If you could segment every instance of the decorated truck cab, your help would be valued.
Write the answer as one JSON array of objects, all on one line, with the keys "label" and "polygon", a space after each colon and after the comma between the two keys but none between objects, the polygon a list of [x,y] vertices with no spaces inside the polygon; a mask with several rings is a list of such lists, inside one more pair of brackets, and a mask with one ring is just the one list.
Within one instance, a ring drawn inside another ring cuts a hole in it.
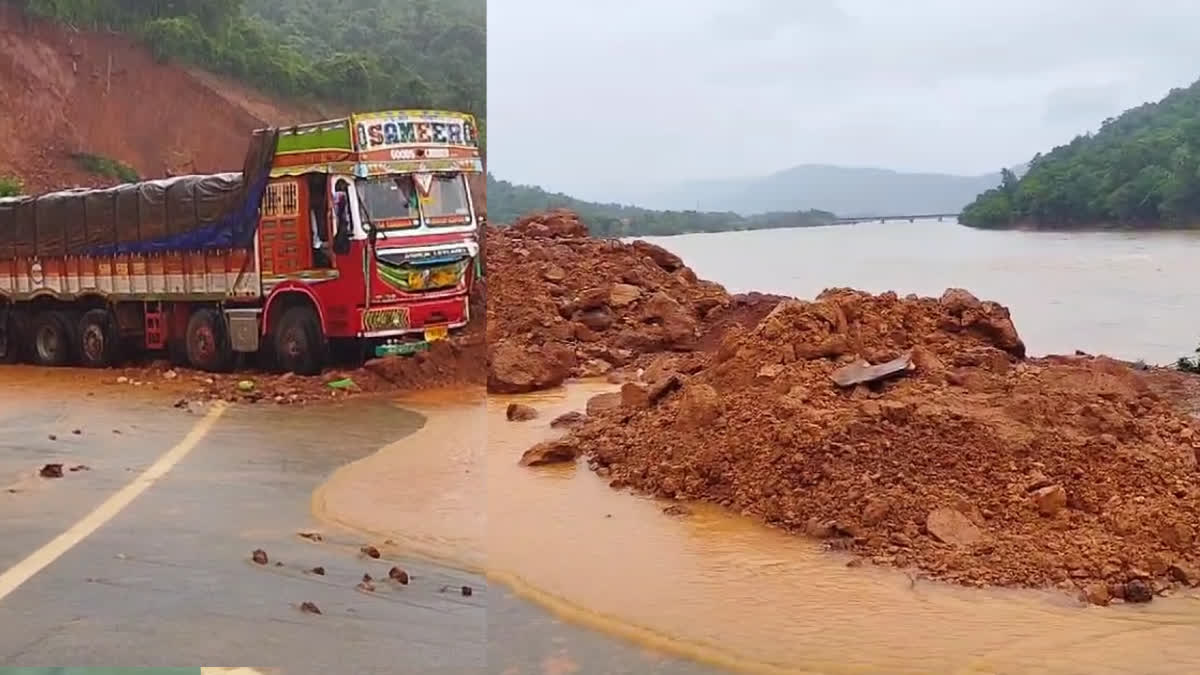
[{"label": "decorated truck cab", "polygon": [[232,368],[238,354],[259,354],[282,369],[309,375],[324,367],[332,345],[352,345],[368,356],[402,352],[445,336],[470,322],[469,292],[478,272],[480,218],[476,216],[468,178],[483,171],[475,122],[471,115],[442,111],[394,111],[359,115],[283,129],[255,131],[242,173],[179,177],[97,190],[78,190],[0,200],[0,361],[28,360],[45,365],[110,366],[130,350],[166,350],[175,361],[213,372]]}]

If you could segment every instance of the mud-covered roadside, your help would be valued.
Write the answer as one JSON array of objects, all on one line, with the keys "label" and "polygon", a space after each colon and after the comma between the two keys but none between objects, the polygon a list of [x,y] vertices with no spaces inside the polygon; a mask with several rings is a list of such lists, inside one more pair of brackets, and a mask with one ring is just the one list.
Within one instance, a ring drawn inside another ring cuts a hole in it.
[{"label": "mud-covered roadside", "polygon": [[[649,265],[637,246],[600,241],[562,245],[565,213],[527,220],[507,240],[522,269],[523,309],[492,307],[521,319],[489,325],[489,334],[509,343],[513,358],[524,347],[524,370],[511,367],[507,356],[491,351],[490,388],[504,391],[513,381],[531,389],[550,385],[560,375],[592,374],[579,357],[600,348],[600,359],[618,349],[624,363],[642,360],[641,378],[591,406],[587,418],[565,438],[529,450],[525,462],[570,461],[581,455],[616,488],[626,487],[672,499],[710,501],[860,555],[859,560],[921,570],[929,576],[970,585],[1056,586],[1102,605],[1116,599],[1137,602],[1200,583],[1200,477],[1193,377],[1087,356],[1029,359],[1006,309],[955,289],[936,299],[831,289],[812,302],[764,297],[744,320],[720,323],[721,314],[737,311],[736,302],[714,286],[661,266],[638,292],[669,295],[681,309],[672,320],[656,320],[652,302],[627,312],[613,300],[614,276]],[[882,380],[854,385],[842,378],[857,363],[882,364],[900,358],[903,368]],[[592,314],[613,319],[605,330],[586,325]],[[658,335],[660,340],[630,345],[628,334]],[[517,283],[517,279],[492,279],[493,286]],[[511,270],[495,265],[500,278]],[[606,295],[587,289],[608,286]]]},{"label": "mud-covered roadside", "polygon": [[371,360],[356,368],[331,368],[321,375],[308,377],[249,369],[226,373],[208,373],[175,366],[165,361],[150,361],[111,369],[93,370],[77,368],[40,368],[28,366],[0,366],[0,379],[6,386],[39,387],[69,386],[91,396],[122,396],[157,397],[180,408],[217,400],[232,402],[280,405],[301,405],[368,395],[448,388],[483,388],[486,376],[485,367],[486,354],[481,321],[476,321],[463,332],[448,339],[431,343],[428,350],[408,356],[396,356]]}]

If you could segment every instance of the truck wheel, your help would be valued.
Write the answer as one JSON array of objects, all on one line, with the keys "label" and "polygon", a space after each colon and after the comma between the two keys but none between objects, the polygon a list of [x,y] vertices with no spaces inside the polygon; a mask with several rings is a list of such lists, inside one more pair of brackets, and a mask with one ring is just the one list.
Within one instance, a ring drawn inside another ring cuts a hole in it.
[{"label": "truck wheel", "polygon": [[62,311],[44,311],[35,316],[30,327],[31,355],[35,364],[43,366],[61,366],[70,364],[73,359],[73,347],[76,342],[71,327],[71,323]]},{"label": "truck wheel", "polygon": [[310,307],[298,306],[287,310],[278,323],[272,342],[278,365],[284,370],[300,375],[316,375],[320,373],[326,361],[327,347],[317,315]]},{"label": "truck wheel", "polygon": [[188,363],[195,369],[211,372],[225,372],[231,369],[233,360],[233,353],[224,319],[220,312],[211,308],[200,308],[193,312],[188,321],[185,338]]},{"label": "truck wheel", "polygon": [[79,324],[79,350],[81,365],[91,368],[105,368],[116,364],[119,347],[119,339],[112,317],[106,309],[93,309],[85,313]]},{"label": "truck wheel", "polygon": [[10,313],[0,325],[0,364],[14,364],[20,361],[25,336],[21,330],[17,318]]}]

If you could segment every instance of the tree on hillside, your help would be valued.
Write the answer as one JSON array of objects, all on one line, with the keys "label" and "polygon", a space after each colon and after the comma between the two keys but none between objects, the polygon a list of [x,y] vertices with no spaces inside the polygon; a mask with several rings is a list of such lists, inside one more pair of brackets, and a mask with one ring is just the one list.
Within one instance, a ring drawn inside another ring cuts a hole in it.
[{"label": "tree on hillside", "polygon": [[550,193],[536,187],[520,186],[495,178],[489,174],[487,178],[487,193],[489,220],[498,223],[510,223],[529,213],[557,208],[568,208],[577,212],[594,235],[614,237],[669,235],[687,233],[814,226],[830,224],[835,220],[834,214],[816,210],[792,212],[769,213],[746,217],[733,213],[689,211],[659,211],[615,204],[599,204],[576,199],[563,194]]},{"label": "tree on hillside", "polygon": [[177,60],[234,76],[269,92],[295,97],[314,96],[362,108],[449,108],[483,116],[486,111],[486,36],[484,0],[272,0],[0,0],[19,7],[32,16],[67,22],[77,27],[110,28],[126,31],[142,39],[161,60]]},{"label": "tree on hillside", "polygon": [[1027,172],[1020,180],[1006,171],[998,188],[984,192],[965,208],[960,221],[976,227],[1006,227],[1015,224],[1048,227],[1112,225],[1134,227],[1190,226],[1200,219],[1200,81],[1187,88],[1172,90],[1161,102],[1145,104],[1103,122],[1098,132],[1075,137],[1070,143],[1034,157]]}]

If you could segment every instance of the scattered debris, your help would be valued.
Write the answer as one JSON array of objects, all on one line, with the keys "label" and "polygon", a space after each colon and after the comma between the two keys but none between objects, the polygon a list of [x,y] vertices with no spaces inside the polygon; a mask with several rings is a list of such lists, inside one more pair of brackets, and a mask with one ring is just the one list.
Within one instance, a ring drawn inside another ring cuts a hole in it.
[{"label": "scattered debris", "polygon": [[506,418],[510,421],[526,421],[534,419],[538,416],[537,410],[531,406],[517,403],[511,403],[506,410]]},{"label": "scattered debris", "polygon": [[409,582],[409,576],[407,572],[397,567],[393,566],[389,571],[389,578],[403,585],[407,585]]},{"label": "scattered debris", "polygon": [[86,471],[90,471],[91,467],[81,464],[79,465],[70,466],[69,471],[73,472]]},{"label": "scattered debris", "polygon": [[376,589],[375,585],[372,582],[364,580],[363,582],[359,583],[356,587],[358,590],[366,592],[374,592]]},{"label": "scattered debris", "polygon": [[882,364],[872,366],[866,360],[860,359],[835,371],[831,377],[837,385],[844,388],[885,379],[912,370],[913,366],[911,352]]},{"label": "scattered debris", "polygon": [[586,421],[586,416],[583,412],[577,411],[569,411],[558,416],[551,421],[550,426],[553,428],[578,426]]},{"label": "scattered debris", "polygon": [[682,504],[672,504],[662,509],[662,512],[666,515],[676,517],[684,517],[693,515],[693,511],[688,507]]},{"label": "scattered debris", "polygon": [[252,561],[260,565],[264,565],[268,564],[268,557],[265,551],[261,549],[257,549],[252,552]]},{"label": "scattered debris", "polygon": [[63,464],[59,463],[47,463],[40,469],[39,474],[42,478],[59,478],[63,477]]},{"label": "scattered debris", "polygon": [[314,532],[301,532],[297,534],[302,538],[307,539],[314,542],[319,542],[323,541],[323,537],[320,533]]}]

